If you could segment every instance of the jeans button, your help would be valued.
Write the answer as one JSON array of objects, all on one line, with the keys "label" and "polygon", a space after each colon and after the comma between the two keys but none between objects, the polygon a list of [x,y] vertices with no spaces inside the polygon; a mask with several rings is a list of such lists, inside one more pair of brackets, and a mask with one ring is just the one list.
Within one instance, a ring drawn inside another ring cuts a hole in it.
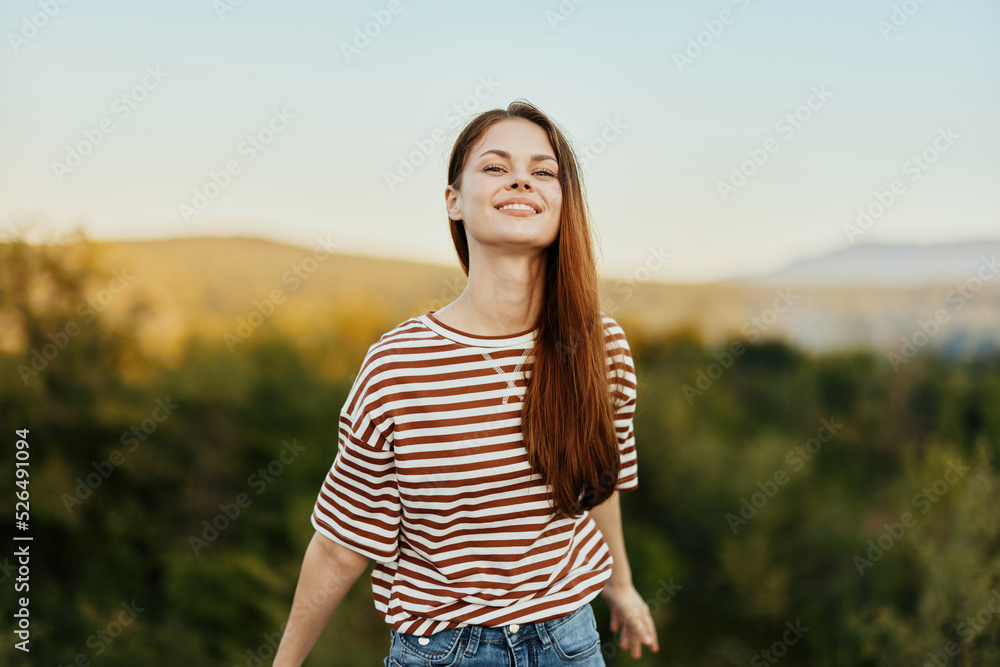
[{"label": "jeans button", "polygon": [[430,643],[430,639],[426,637],[421,637],[419,638],[418,639],[418,643],[423,646],[425,646],[429,644]]},{"label": "jeans button", "polygon": [[516,624],[511,624],[509,627],[510,632],[515,633],[517,633],[520,627],[520,625]]}]

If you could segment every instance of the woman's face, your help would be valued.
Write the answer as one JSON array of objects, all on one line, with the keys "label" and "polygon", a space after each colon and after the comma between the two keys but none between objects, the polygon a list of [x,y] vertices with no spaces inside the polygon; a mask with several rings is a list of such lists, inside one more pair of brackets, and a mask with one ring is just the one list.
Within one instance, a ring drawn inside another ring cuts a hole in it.
[{"label": "woman's face", "polygon": [[446,189],[446,204],[450,219],[463,221],[471,253],[473,244],[484,246],[504,246],[508,249],[536,252],[551,245],[558,235],[562,198],[555,153],[544,130],[534,123],[523,119],[510,119],[498,122],[491,126],[468,154],[462,176],[460,192],[449,185]]}]

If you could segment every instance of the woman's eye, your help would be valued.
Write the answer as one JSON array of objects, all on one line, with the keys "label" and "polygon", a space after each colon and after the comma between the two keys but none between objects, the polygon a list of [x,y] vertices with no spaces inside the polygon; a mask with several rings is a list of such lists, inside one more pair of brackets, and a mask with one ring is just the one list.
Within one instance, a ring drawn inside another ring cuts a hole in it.
[{"label": "woman's eye", "polygon": [[[507,170],[503,166],[497,165],[489,165],[484,167],[483,171],[489,171],[493,170],[502,172]],[[533,173],[542,174],[551,177],[555,177],[555,174],[550,171],[546,169],[542,169]]]}]

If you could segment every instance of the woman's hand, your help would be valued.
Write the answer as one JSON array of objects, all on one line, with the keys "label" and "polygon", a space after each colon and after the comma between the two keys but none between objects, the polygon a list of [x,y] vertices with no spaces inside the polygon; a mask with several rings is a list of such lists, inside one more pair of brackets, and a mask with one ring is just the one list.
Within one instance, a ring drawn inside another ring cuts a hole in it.
[{"label": "woman's hand", "polygon": [[641,655],[643,644],[647,644],[654,653],[659,651],[657,634],[648,605],[632,584],[616,584],[609,581],[603,590],[602,595],[607,603],[611,612],[610,628],[612,632],[618,632],[621,628],[620,645],[623,650],[630,651],[632,658],[638,659]]}]

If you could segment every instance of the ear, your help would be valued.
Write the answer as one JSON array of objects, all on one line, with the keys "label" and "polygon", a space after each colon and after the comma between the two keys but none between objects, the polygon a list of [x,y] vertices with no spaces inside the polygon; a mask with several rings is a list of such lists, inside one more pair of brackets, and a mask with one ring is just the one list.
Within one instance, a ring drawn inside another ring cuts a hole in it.
[{"label": "ear", "polygon": [[449,218],[453,220],[463,220],[461,196],[460,192],[450,185],[446,187],[445,193],[446,207]]}]

